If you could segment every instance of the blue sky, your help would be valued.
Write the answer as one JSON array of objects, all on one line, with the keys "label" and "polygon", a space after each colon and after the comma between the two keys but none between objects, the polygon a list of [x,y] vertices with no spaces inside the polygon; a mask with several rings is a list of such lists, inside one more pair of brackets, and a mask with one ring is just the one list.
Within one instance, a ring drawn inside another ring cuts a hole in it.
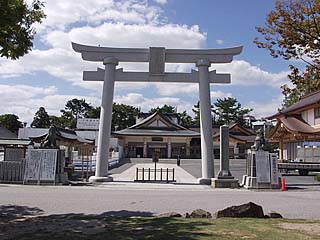
[{"label": "blue sky", "polygon": [[[213,103],[217,98],[234,97],[245,107],[254,108],[252,114],[257,117],[263,117],[274,113],[281,104],[282,99],[280,86],[288,82],[287,75],[289,62],[279,59],[273,59],[266,50],[257,48],[253,41],[254,37],[259,36],[254,27],[264,25],[266,14],[273,9],[275,1],[231,0],[130,0],[124,1],[102,0],[47,0],[44,8],[47,18],[39,25],[34,25],[37,31],[33,51],[16,61],[0,58],[0,114],[11,113],[17,114],[21,120],[30,123],[37,109],[43,105],[50,114],[60,115],[59,109],[64,108],[66,101],[75,97],[84,98],[95,106],[100,105],[102,83],[87,83],[82,81],[82,70],[94,70],[102,64],[81,61],[81,55],[71,51],[71,41],[84,44],[117,47],[138,47],[163,46],[167,48],[224,48],[242,45],[244,49],[241,55],[237,56],[231,64],[215,65],[210,68],[220,73],[232,73],[232,83],[227,85],[211,85],[211,98]],[[198,84],[162,84],[116,83],[115,101],[140,107],[144,112],[153,107],[169,104],[178,107],[178,111],[187,110],[190,114],[193,105],[198,101]],[[146,64],[127,64],[119,65],[127,70],[142,71],[147,70]],[[171,71],[189,71],[194,65],[172,65],[165,67]]]}]

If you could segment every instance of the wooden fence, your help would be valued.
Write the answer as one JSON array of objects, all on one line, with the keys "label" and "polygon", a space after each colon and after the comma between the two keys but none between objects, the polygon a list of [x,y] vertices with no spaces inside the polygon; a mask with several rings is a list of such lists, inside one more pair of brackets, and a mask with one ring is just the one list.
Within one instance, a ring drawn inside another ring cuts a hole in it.
[{"label": "wooden fence", "polygon": [[9,183],[21,183],[23,182],[25,166],[25,160],[20,160],[22,161],[0,161],[0,182]]}]

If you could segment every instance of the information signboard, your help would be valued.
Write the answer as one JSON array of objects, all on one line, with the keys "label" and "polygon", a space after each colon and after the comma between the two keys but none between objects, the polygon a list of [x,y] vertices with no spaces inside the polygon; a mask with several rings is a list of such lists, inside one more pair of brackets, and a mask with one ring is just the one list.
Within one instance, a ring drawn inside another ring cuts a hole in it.
[{"label": "information signboard", "polygon": [[42,155],[42,157],[40,167],[40,177],[39,175],[40,181],[55,181],[56,166],[57,158],[57,150],[43,150]]},{"label": "information signboard", "polygon": [[24,182],[32,181],[36,181],[39,183],[42,181],[51,181],[55,182],[56,170],[57,160],[57,156],[58,150],[56,149],[29,149],[28,153],[28,157],[26,163],[25,173],[24,178]]},{"label": "information signboard", "polygon": [[77,129],[90,130],[98,130],[99,128],[99,119],[89,118],[81,118],[77,119]]},{"label": "information signboard", "polygon": [[275,185],[278,186],[279,182],[278,165],[278,158],[276,154],[270,154],[270,158],[271,172],[271,185]]},{"label": "information signboard", "polygon": [[20,161],[24,159],[25,155],[25,149],[23,148],[16,148],[6,147],[5,149],[4,160],[7,161]]},{"label": "information signboard", "polygon": [[271,179],[270,178],[270,166],[269,153],[265,151],[256,151],[255,155],[256,159],[256,169],[257,181],[260,183],[270,183]]}]

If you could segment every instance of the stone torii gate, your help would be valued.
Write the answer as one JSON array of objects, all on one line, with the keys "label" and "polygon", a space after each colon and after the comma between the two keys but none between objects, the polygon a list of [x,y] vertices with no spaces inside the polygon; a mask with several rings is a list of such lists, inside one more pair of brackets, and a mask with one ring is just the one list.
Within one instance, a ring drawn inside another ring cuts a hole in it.
[{"label": "stone torii gate", "polygon": [[[132,82],[166,82],[189,83],[199,83],[200,115],[201,143],[202,171],[202,176],[199,180],[199,184],[211,184],[211,180],[214,176],[214,167],[213,144],[210,91],[210,83],[231,83],[231,78],[230,74],[218,74],[215,70],[209,72],[209,68],[212,63],[228,63],[232,62],[233,56],[241,54],[242,46],[233,48],[219,49],[166,49],[162,47],[138,48],[113,48],[82,45],[76,43],[72,43],[73,50],[82,54],[82,60],[101,62],[105,65],[105,69],[98,68],[97,71],[83,71],[83,81],[104,81],[103,88],[99,131],[97,153],[96,168],[95,175],[88,179],[93,182],[104,181],[113,181],[112,177],[108,176],[108,167],[109,147],[111,131],[112,109],[115,81]],[[192,73],[169,73],[165,72],[165,63],[194,63],[198,67],[198,71],[192,70]],[[149,72],[126,72],[121,69],[116,69],[116,65],[120,62],[149,62]]]}]

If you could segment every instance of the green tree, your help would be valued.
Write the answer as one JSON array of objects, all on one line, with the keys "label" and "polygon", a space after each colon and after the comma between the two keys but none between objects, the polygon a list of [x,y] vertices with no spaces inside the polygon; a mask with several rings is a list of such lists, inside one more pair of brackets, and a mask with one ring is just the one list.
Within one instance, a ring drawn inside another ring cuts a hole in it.
[{"label": "green tree", "polygon": [[194,112],[195,116],[193,120],[193,122],[196,126],[200,126],[200,103],[198,100],[197,104],[194,105],[192,111]]},{"label": "green tree", "polygon": [[162,114],[169,113],[176,113],[176,107],[165,104],[165,105],[161,107],[157,106],[156,108],[151,108],[151,111],[150,109],[149,113],[153,113],[158,111],[160,113],[164,113]]},{"label": "green tree", "polygon": [[305,68],[302,72],[297,66],[289,65],[292,71],[289,77],[293,86],[291,88],[287,85],[282,86],[282,92],[285,97],[284,106],[286,107],[296,102],[302,96],[316,90],[320,89],[320,5],[320,1],[316,0],[277,0],[274,10],[267,15],[265,26],[255,28],[262,35],[262,39],[256,38],[254,41],[259,48],[267,49],[272,57],[276,58],[281,57],[286,60],[296,59],[305,63]]},{"label": "green tree", "polygon": [[60,110],[62,113],[62,117],[66,124],[66,127],[68,127],[72,129],[75,129],[76,127],[76,123],[78,118],[87,117],[88,112],[93,108],[90,104],[85,101],[85,99],[78,99],[74,98],[74,99],[67,101],[66,105],[64,110]]},{"label": "green tree", "polygon": [[111,127],[112,131],[125,129],[126,128],[131,126],[135,124],[136,120],[136,117],[140,111],[138,108],[129,105],[113,103],[112,116],[112,125]]},{"label": "green tree", "polygon": [[44,12],[41,8],[44,6],[42,2],[38,0],[34,0],[30,7],[26,2],[22,0],[0,0],[0,56],[12,59],[17,59],[27,53],[32,49],[35,30],[32,26],[35,23],[40,23],[45,16]]},{"label": "green tree", "polygon": [[101,107],[93,107],[92,109],[88,110],[87,114],[86,115],[87,118],[100,118],[100,115]]},{"label": "green tree", "polygon": [[188,126],[193,125],[193,120],[191,116],[186,113],[188,112],[184,111],[182,113],[178,113],[179,121],[180,124],[184,126]]},{"label": "green tree", "polygon": [[233,122],[234,122],[238,123],[242,125],[246,123],[245,122],[243,118],[244,116],[245,115],[252,111],[252,109],[244,108],[242,108],[240,103],[234,98],[230,98],[219,99],[218,98],[216,103],[214,103],[214,107],[213,111],[217,118],[217,123],[220,124],[227,124],[227,125]]},{"label": "green tree", "polygon": [[31,124],[31,127],[42,128],[46,128],[50,127],[50,121],[49,116],[44,107],[40,107],[38,111],[36,112],[33,120]]},{"label": "green tree", "polygon": [[69,126],[69,122],[68,121],[67,122],[65,118],[52,115],[50,115],[49,118],[50,125],[55,125],[53,126],[64,128]]},{"label": "green tree", "polygon": [[[140,111],[139,109],[129,105],[113,103],[112,112],[112,120],[111,127],[112,131],[125,129],[126,128],[131,126],[135,124],[136,118],[136,117]],[[88,111],[86,115],[86,117],[91,118],[100,118],[100,115],[101,107],[94,107]]]},{"label": "green tree", "polygon": [[[192,111],[194,112],[195,116],[193,120],[193,124],[196,126],[200,126],[200,103],[198,100],[197,104],[194,105]],[[213,105],[211,105],[211,110],[213,113]]]},{"label": "green tree", "polygon": [[18,134],[19,127],[20,128],[24,127],[23,126],[22,122],[18,120],[19,118],[19,117],[13,114],[3,114],[5,115],[0,115],[0,125],[17,134]]}]

